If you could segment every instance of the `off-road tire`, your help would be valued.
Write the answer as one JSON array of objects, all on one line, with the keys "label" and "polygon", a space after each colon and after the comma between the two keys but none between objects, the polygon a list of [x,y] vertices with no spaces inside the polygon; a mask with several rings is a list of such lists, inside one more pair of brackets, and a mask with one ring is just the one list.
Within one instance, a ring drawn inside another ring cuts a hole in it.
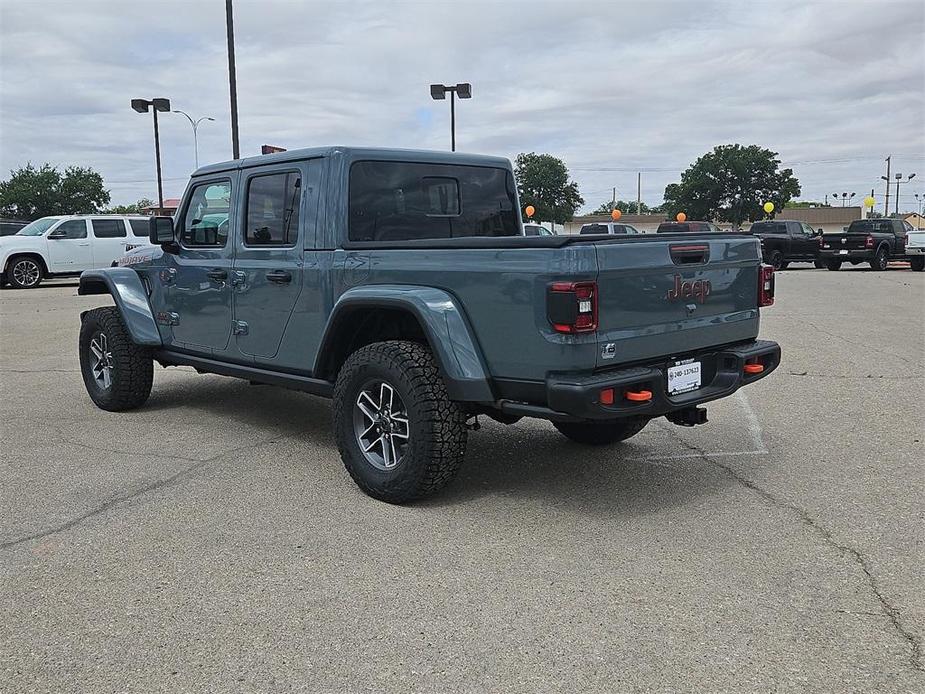
[{"label": "off-road tire", "polygon": [[623,441],[637,434],[647,425],[650,420],[644,417],[633,417],[617,420],[570,422],[553,422],[554,427],[567,438],[578,443],[589,445],[606,445]]},{"label": "off-road tire", "polygon": [[886,270],[889,262],[889,254],[887,248],[884,246],[880,246],[877,250],[874,257],[870,262],[871,270],[880,271]]},{"label": "off-road tire", "polygon": [[910,258],[910,268],[912,271],[916,271],[920,272],[925,270],[925,256],[918,256]]},{"label": "off-road tire", "polygon": [[782,251],[773,251],[769,257],[769,264],[773,267],[775,271],[782,270],[786,265]]},{"label": "off-road tire", "polygon": [[[429,496],[439,491],[454,479],[464,459],[467,437],[464,412],[450,398],[434,357],[424,345],[408,341],[388,341],[367,345],[350,355],[339,372],[333,392],[333,423],[336,442],[346,469],[357,485],[369,496],[390,503],[401,503]],[[368,381],[378,379],[388,383],[397,391],[407,410],[409,440],[408,449],[394,469],[384,470],[373,467],[361,450],[354,427],[353,409],[360,391]]]},{"label": "off-road tire", "polygon": [[837,271],[841,268],[842,262],[838,260],[825,260],[827,270],[832,271]]},{"label": "off-road tire", "polygon": [[826,265],[824,261],[818,260],[814,260],[813,264],[816,269],[825,269]]},{"label": "off-road tire", "polygon": [[[81,371],[87,391],[92,401],[101,409],[114,412],[134,409],[145,403],[151,392],[153,380],[153,360],[150,348],[137,345],[131,340],[117,307],[104,307],[91,310],[84,316],[81,326],[79,340],[79,355]],[[112,362],[111,375],[111,386],[103,389],[97,382],[92,369],[91,340],[101,333],[105,334]]]},{"label": "off-road tire", "polygon": [[[44,267],[42,261],[33,256],[22,255],[12,257],[8,262],[6,272],[7,281],[11,287],[18,289],[28,289],[38,287],[41,283],[44,276]],[[17,275],[23,275],[18,271],[20,266],[30,269],[28,275],[35,278],[34,281],[29,281],[23,282]]]}]

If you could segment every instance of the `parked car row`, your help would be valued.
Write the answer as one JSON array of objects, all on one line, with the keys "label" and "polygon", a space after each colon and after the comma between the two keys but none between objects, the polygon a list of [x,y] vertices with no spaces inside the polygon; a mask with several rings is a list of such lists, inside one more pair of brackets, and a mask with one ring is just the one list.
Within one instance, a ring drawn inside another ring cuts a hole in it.
[{"label": "parked car row", "polygon": [[128,251],[141,246],[150,245],[148,237],[148,218],[111,215],[93,215],[89,216],[55,216],[38,219],[21,228],[15,235],[0,237],[0,286],[10,285],[15,288],[32,288],[38,286],[44,279],[79,275],[82,271],[110,266]]}]

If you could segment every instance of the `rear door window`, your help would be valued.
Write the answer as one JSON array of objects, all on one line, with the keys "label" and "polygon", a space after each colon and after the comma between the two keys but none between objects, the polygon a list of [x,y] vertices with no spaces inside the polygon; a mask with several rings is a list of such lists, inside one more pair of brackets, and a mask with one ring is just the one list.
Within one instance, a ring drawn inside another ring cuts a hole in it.
[{"label": "rear door window", "polygon": [[513,177],[510,171],[501,168],[402,162],[360,161],[352,165],[349,178],[349,223],[348,238],[352,241],[396,241],[491,236],[518,236],[522,234],[515,202],[516,198]]},{"label": "rear door window", "polygon": [[148,220],[144,219],[130,219],[129,222],[132,233],[135,237],[144,238],[149,238],[149,229]]},{"label": "rear door window", "polygon": [[256,176],[250,179],[248,185],[245,236],[244,241],[246,246],[294,246],[298,237],[299,231],[301,192],[301,175],[297,172],[293,171]]},{"label": "rear door window", "polygon": [[122,219],[92,219],[91,222],[94,237],[99,238],[118,238],[127,236],[125,225]]}]

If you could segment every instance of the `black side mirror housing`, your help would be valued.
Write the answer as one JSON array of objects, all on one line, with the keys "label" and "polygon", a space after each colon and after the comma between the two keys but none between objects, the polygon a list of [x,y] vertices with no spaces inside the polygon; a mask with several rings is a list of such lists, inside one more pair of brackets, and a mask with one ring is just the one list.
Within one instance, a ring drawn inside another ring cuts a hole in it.
[{"label": "black side mirror housing", "polygon": [[66,233],[62,230],[57,230],[46,236],[50,240],[56,240],[66,238]]},{"label": "black side mirror housing", "polygon": [[173,244],[175,240],[173,218],[165,216],[155,216],[150,218],[149,223],[149,240],[154,245],[160,245]]},{"label": "black side mirror housing", "polygon": [[817,233],[818,235],[822,235],[824,233],[822,228],[821,227],[817,229]]}]

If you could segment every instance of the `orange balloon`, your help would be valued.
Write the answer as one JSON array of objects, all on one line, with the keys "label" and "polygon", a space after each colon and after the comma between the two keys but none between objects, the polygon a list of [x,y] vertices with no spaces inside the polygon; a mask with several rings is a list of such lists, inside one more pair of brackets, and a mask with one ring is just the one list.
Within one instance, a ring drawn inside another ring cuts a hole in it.
[{"label": "orange balloon", "polygon": [[683,212],[679,212],[676,216],[676,220],[679,222],[683,222],[686,221],[687,217],[685,213]]},{"label": "orange balloon", "polygon": [[611,215],[612,219],[615,221],[619,220],[622,215],[622,211],[616,208],[612,210]]},{"label": "orange balloon", "polygon": [[530,205],[529,205],[525,208],[525,212],[528,218],[530,218],[534,215],[535,211],[535,210],[534,206]]}]

